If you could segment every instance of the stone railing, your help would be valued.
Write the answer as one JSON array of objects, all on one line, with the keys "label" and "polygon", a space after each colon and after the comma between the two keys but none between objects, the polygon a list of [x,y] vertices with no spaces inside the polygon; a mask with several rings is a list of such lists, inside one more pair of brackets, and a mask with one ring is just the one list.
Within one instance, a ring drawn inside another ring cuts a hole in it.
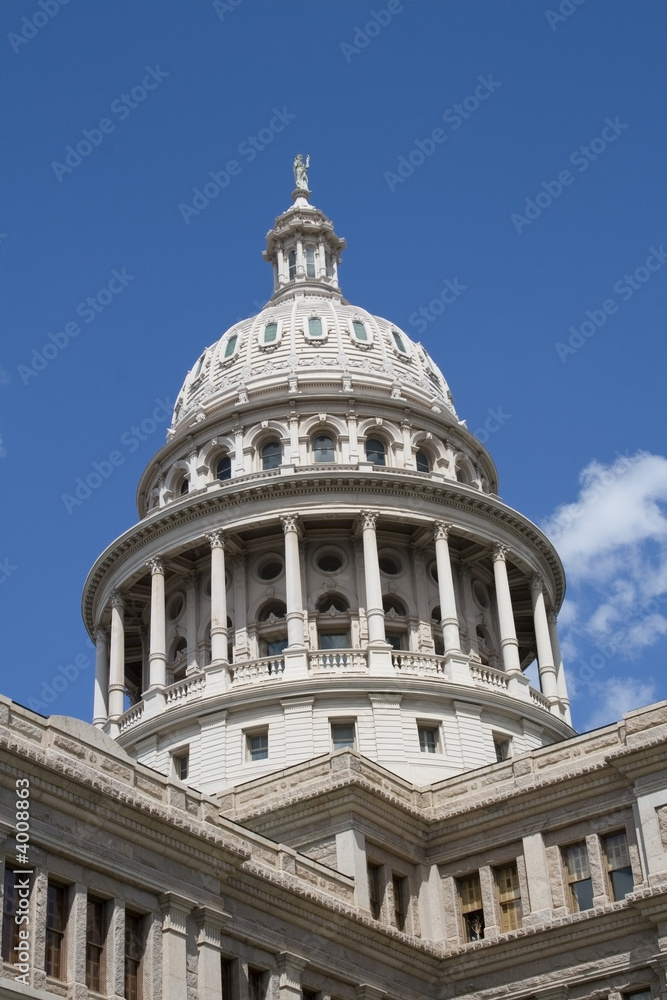
[{"label": "stone railing", "polygon": [[502,671],[472,661],[469,663],[471,676],[475,684],[480,686],[493,688],[498,690],[507,691],[509,684],[509,677]]},{"label": "stone railing", "polygon": [[309,669],[312,674],[325,673],[354,673],[363,674],[368,672],[367,657],[366,652],[361,650],[339,650],[323,651],[319,650],[309,653]]},{"label": "stone railing", "polygon": [[206,685],[206,675],[202,673],[198,673],[185,678],[165,688],[165,699],[167,707],[170,707],[177,703],[182,703],[190,700],[200,695],[204,692]]},{"label": "stone railing", "polygon": [[285,661],[283,656],[278,657],[267,657],[230,665],[230,671],[232,678],[232,687],[281,679],[285,669]]},{"label": "stone railing", "polygon": [[530,700],[539,707],[548,711],[550,711],[550,705],[549,701],[542,693],[531,687],[529,687]]},{"label": "stone railing", "polygon": [[118,720],[119,733],[122,733],[139,722],[143,716],[145,707],[143,700],[126,711]]},{"label": "stone railing", "polygon": [[404,674],[420,676],[435,676],[444,674],[444,659],[436,655],[414,652],[401,651],[392,653],[392,662],[394,669]]}]

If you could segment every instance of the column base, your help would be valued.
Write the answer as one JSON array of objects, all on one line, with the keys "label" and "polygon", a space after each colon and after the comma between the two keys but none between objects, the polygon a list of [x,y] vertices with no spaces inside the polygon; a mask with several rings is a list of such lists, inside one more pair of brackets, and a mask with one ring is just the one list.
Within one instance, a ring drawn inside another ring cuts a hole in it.
[{"label": "column base", "polygon": [[151,718],[163,713],[166,707],[166,701],[164,693],[164,689],[161,685],[147,689],[143,696],[144,706],[144,719]]},{"label": "column base", "polygon": [[367,649],[369,673],[372,676],[394,676],[395,672],[392,660],[392,647],[387,643],[377,639],[373,644],[369,643]]},{"label": "column base", "polygon": [[214,660],[203,668],[206,679],[206,696],[216,695],[228,691],[231,685],[230,668],[229,661],[220,659],[222,660]]},{"label": "column base", "polygon": [[529,688],[530,684],[529,679],[521,673],[509,675],[508,692],[510,696],[527,702],[531,701]]},{"label": "column base", "polygon": [[445,653],[444,659],[445,663],[444,674],[446,679],[454,683],[465,686],[474,686],[473,680],[471,675],[469,661],[462,652],[453,650]]},{"label": "column base", "polygon": [[285,675],[285,680],[304,679],[309,676],[308,663],[308,653],[306,647],[302,645],[295,646],[286,648],[283,654],[285,662]]}]

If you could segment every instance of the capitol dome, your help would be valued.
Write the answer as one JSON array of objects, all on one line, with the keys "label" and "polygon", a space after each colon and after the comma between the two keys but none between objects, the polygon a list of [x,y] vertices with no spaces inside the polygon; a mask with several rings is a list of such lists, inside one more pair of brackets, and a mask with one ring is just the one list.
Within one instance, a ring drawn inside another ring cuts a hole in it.
[{"label": "capitol dome", "polygon": [[[95,721],[137,760],[216,795],[241,782],[348,747],[420,785],[571,736],[569,705],[555,619],[564,595],[564,572],[554,548],[536,526],[499,500],[496,469],[487,451],[457,416],[447,382],[425,350],[394,324],[344,300],[337,277],[344,243],[302,185],[268,234],[264,258],[273,268],[273,294],[261,313],[235,324],[200,355],[179,392],[168,437],[141,477],[137,496],[140,521],[103,552],[88,576],[83,597],[84,620],[97,645]],[[532,687],[524,671],[537,660],[541,690]]]}]

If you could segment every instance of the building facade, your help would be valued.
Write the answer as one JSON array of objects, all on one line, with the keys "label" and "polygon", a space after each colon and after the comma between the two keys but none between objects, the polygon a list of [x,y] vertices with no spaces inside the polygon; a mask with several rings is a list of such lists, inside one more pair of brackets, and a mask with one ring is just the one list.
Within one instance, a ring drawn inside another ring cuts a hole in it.
[{"label": "building facade", "polygon": [[[0,699],[2,799],[0,827],[5,859],[1,997],[107,997],[116,1000],[363,1000],[466,997],[667,999],[667,797],[665,704],[630,713],[621,723],[579,737],[572,728],[556,618],[566,586],[560,559],[540,529],[500,500],[494,462],[456,414],[448,383],[425,351],[394,324],[345,301],[337,278],[344,241],[310,200],[303,163],[291,207],[275,221],[263,256],[273,269],[274,294],[260,314],[236,324],[201,354],[179,393],[168,438],[138,483],[139,522],[102,552],[85,583],[82,614],[97,648],[93,726],[65,717],[45,718]],[[525,669],[536,662],[539,690],[530,685]]]}]

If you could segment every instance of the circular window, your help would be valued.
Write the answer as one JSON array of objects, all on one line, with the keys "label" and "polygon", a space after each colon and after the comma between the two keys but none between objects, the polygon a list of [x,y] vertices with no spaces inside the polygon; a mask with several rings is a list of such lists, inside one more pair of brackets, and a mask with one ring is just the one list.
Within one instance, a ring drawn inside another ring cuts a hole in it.
[{"label": "circular window", "polygon": [[400,574],[402,570],[402,565],[398,558],[392,555],[380,553],[378,562],[379,564],[380,571],[386,575],[395,576]]},{"label": "circular window", "polygon": [[263,559],[259,564],[257,568],[257,574],[260,579],[264,581],[270,581],[275,579],[280,576],[283,570],[283,562],[279,555],[272,553]]},{"label": "circular window", "polygon": [[489,607],[490,602],[488,590],[484,584],[479,580],[474,580],[472,583],[472,593],[476,602],[480,607],[485,609]]},{"label": "circular window", "polygon": [[324,572],[329,573],[334,573],[341,569],[343,565],[343,558],[338,552],[329,550],[323,552],[316,557],[316,563],[318,568]]},{"label": "circular window", "polygon": [[184,599],[182,594],[177,593],[169,601],[167,612],[169,620],[174,621],[178,619],[182,613],[184,606]]}]

